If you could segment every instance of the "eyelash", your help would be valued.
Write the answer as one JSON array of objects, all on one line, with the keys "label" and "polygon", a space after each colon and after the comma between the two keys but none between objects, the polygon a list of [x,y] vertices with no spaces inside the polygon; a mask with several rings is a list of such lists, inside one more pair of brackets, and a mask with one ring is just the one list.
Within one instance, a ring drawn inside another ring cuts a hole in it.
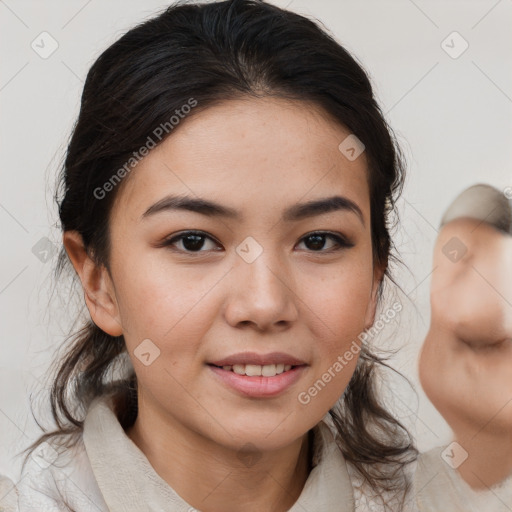
[{"label": "eyelash", "polygon": [[[329,254],[353,247],[355,244],[353,243],[347,238],[341,235],[325,231],[316,231],[307,234],[301,238],[300,242],[301,242],[315,235],[325,236],[335,241],[337,245],[337,247],[326,250],[313,251],[313,250],[307,252],[323,254]],[[161,245],[163,247],[167,247],[174,251],[189,255],[198,255],[209,251],[198,250],[200,251],[188,251],[171,247],[177,242],[192,235],[198,236],[209,239],[217,243],[214,238],[201,231],[187,231],[171,237],[163,241]]]}]

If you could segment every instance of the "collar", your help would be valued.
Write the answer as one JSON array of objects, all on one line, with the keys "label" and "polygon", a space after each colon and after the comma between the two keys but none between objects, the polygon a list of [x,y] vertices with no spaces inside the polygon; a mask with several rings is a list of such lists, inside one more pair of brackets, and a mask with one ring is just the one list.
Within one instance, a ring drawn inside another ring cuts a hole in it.
[{"label": "collar", "polygon": [[[144,509],[153,512],[188,512],[195,510],[168,485],[155,471],[144,454],[125,433],[114,411],[111,397],[97,397],[91,404],[84,422],[83,440],[96,481],[111,512],[139,512]],[[352,487],[345,460],[334,438],[328,415],[313,429],[313,468],[298,499],[288,512],[301,512],[312,510],[316,512],[354,512],[354,500]],[[115,471],[112,465],[115,460]]]}]

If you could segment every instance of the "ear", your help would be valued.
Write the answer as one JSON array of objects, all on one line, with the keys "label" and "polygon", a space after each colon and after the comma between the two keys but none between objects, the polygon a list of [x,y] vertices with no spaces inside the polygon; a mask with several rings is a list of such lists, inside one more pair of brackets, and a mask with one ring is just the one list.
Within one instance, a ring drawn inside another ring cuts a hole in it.
[{"label": "ear", "polygon": [[63,237],[63,242],[67,253],[81,281],[88,310],[94,323],[101,329],[112,336],[120,336],[123,332],[118,309],[113,283],[107,270],[103,265],[99,266],[92,260],[84,246],[81,235],[76,231],[65,231]]},{"label": "ear", "polygon": [[367,309],[365,317],[365,329],[369,328],[373,325],[375,318],[376,311],[378,303],[378,290],[384,276],[386,265],[378,266],[380,265],[374,265],[374,271],[372,284],[370,294],[370,300]]}]

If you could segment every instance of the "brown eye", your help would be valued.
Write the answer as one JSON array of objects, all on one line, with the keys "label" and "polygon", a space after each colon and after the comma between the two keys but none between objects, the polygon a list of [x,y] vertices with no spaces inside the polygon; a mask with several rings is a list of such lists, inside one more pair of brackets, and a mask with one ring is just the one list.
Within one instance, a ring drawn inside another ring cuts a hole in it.
[{"label": "brown eye", "polygon": [[181,238],[183,246],[187,251],[199,251],[204,245],[205,238],[204,236],[192,234],[193,235],[186,235]]},{"label": "brown eye", "polygon": [[[165,241],[163,245],[170,247],[178,251],[188,253],[186,252],[193,253],[205,252],[212,249],[211,247],[203,250],[206,241],[214,242],[214,247],[217,246],[212,238],[201,232],[189,231],[191,232],[184,232]],[[180,242],[182,247],[177,246]]]},{"label": "brown eye", "polygon": [[[305,236],[302,240],[308,249],[314,252],[330,252],[355,246],[354,244],[345,238],[341,236],[332,233],[316,232]],[[334,242],[334,246],[327,247],[327,250],[323,250],[328,239]]]}]

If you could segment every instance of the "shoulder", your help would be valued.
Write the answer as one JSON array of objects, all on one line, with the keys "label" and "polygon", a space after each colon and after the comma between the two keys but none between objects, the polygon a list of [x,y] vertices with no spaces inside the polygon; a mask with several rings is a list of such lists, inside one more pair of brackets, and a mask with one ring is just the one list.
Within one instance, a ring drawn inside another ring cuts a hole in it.
[{"label": "shoulder", "polygon": [[[405,492],[394,493],[381,491],[377,493],[368,483],[364,477],[356,468],[352,463],[343,456],[339,443],[339,433],[329,415],[325,416],[319,426],[324,434],[328,432],[331,434],[323,436],[324,441],[339,453],[346,471],[348,481],[353,498],[352,509],[356,512],[383,512],[388,510],[407,512],[418,512],[412,494],[412,481],[416,465],[415,462],[404,466],[402,470],[403,474],[404,484],[409,483],[409,490]],[[344,468],[343,473],[338,475],[338,478],[343,478]]]},{"label": "shoulder", "polygon": [[20,480],[16,486],[18,495],[19,512],[26,512],[36,510],[40,512],[59,512],[63,511],[84,512],[107,512],[107,508],[97,484],[84,445],[81,433],[72,439],[62,437],[58,440],[47,441],[38,446],[29,456],[23,468]]},{"label": "shoulder", "polygon": [[456,468],[463,462],[458,451],[460,445],[454,442],[446,446],[437,447],[421,454],[418,460],[418,465],[414,479],[415,491],[420,512],[436,512],[443,509],[460,510],[467,512],[479,512],[483,510],[490,512],[510,512],[509,505],[512,501],[512,476],[499,484],[492,487],[487,490],[478,491],[471,488],[462,478]]}]

